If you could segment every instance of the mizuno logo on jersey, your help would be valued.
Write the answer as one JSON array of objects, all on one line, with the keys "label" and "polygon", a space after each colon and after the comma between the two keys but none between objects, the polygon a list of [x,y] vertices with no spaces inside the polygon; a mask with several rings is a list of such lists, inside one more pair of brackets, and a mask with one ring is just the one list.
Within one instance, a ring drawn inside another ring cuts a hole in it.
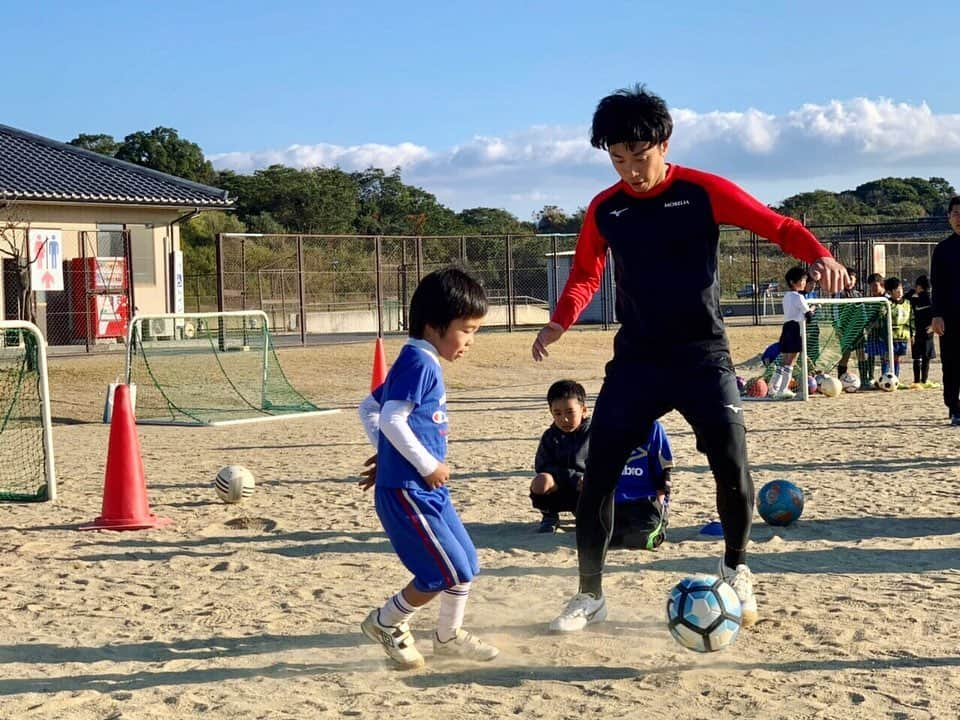
[{"label": "mizuno logo on jersey", "polygon": [[623,213],[630,209],[628,208],[630,207],[625,207],[617,210],[613,210],[608,214],[618,217]]},{"label": "mizuno logo on jersey", "polygon": [[687,206],[692,203],[688,200],[678,200],[676,201],[668,202],[664,204],[664,208],[670,208],[674,207]]}]

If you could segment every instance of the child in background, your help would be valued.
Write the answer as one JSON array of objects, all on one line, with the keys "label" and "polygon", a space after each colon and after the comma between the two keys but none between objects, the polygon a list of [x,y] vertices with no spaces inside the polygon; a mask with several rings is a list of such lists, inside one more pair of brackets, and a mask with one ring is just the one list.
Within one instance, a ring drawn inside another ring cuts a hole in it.
[{"label": "child in background", "polygon": [[448,431],[445,388],[439,358],[454,362],[467,352],[487,310],[487,298],[478,282],[462,270],[451,268],[433,272],[424,277],[411,297],[409,337],[382,384],[361,403],[359,410],[365,431],[378,453],[367,461],[361,488],[375,487],[375,509],[394,550],[413,577],[409,584],[369,613],[360,626],[364,635],[381,646],[399,668],[412,668],[424,665],[408,623],[418,609],[440,594],[439,617],[433,639],[434,655],[479,661],[493,660],[499,651],[461,628],[471,582],[479,570],[476,550],[455,509],[446,486],[451,472],[445,463]]},{"label": "child in background", "polygon": [[775,399],[784,400],[793,398],[796,394],[789,389],[789,384],[792,377],[794,363],[802,348],[801,323],[804,319],[810,320],[814,314],[803,295],[807,282],[807,272],[801,267],[797,266],[789,269],[785,275],[785,279],[788,290],[783,297],[784,322],[779,342],[782,359],[782,364],[770,381],[769,396]]},{"label": "child in background", "polygon": [[[865,348],[866,354],[865,360],[859,364],[861,383],[861,389],[867,390],[875,389],[874,375],[876,364],[875,358],[883,355],[886,339],[884,335],[881,339],[882,321],[865,328],[866,340]],[[883,275],[879,273],[872,273],[866,277],[867,297],[882,297],[886,294]]]},{"label": "child in background", "polygon": [[660,421],[654,421],[652,431],[646,443],[632,452],[618,481],[614,498],[614,527],[609,547],[653,550],[665,541],[671,488],[670,475],[674,464],[669,439]]},{"label": "child in background", "polygon": [[589,445],[590,418],[586,416],[587,411],[585,391],[582,385],[572,380],[559,380],[551,385],[547,394],[547,401],[554,423],[543,433],[535,457],[535,476],[530,485],[530,498],[534,507],[542,512],[542,518],[538,529],[539,533],[552,533],[557,531],[561,512],[575,512],[580,493]]},{"label": "child in background", "polygon": [[931,327],[932,321],[932,305],[929,291],[930,285],[927,276],[921,275],[916,280],[913,293],[909,297],[909,301],[913,309],[915,330],[911,353],[913,360],[913,373],[914,377],[913,388],[938,388],[940,384],[929,381],[929,368],[930,360],[935,357],[933,335]]},{"label": "child in background", "polygon": [[[914,335],[914,319],[912,305],[906,301],[902,284],[899,278],[891,277],[886,280],[884,285],[891,304],[889,321],[891,325],[894,355],[892,372],[899,378],[900,370],[900,359],[906,355],[908,346],[913,343]],[[885,375],[891,371],[889,358],[885,349],[882,359],[881,373]]]}]

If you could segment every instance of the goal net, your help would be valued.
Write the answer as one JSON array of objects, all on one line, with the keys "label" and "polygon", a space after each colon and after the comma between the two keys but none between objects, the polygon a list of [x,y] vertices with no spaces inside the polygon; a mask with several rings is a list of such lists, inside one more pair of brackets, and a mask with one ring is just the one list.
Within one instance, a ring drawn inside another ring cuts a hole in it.
[{"label": "goal net", "polygon": [[815,311],[811,320],[802,324],[803,351],[801,363],[797,363],[799,372],[798,385],[799,395],[806,400],[808,393],[806,378],[810,375],[820,373],[839,375],[838,367],[859,375],[862,382],[873,378],[875,368],[879,368],[882,358],[893,359],[892,327],[889,322],[889,302],[885,297],[874,298],[812,299],[808,302]]},{"label": "goal net", "polygon": [[57,492],[55,476],[45,343],[40,330],[33,324],[21,321],[0,321],[0,501],[42,501],[55,499]]},{"label": "goal net", "polygon": [[270,336],[266,314],[260,311],[141,315],[133,317],[128,334],[125,382],[137,385],[135,417],[138,423],[189,425],[220,425],[286,418],[308,414],[329,413],[337,410],[319,408],[293,387],[282,371]]}]

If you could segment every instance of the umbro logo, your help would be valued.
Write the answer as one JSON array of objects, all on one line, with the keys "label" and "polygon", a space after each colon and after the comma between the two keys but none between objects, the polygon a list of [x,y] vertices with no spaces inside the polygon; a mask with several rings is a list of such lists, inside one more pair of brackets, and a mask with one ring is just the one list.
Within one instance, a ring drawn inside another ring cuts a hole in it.
[{"label": "umbro logo", "polygon": [[625,207],[617,210],[613,210],[608,214],[618,217],[623,213],[630,209],[628,208],[630,207]]},{"label": "umbro logo", "polygon": [[690,205],[692,203],[688,200],[678,200],[676,201],[664,203],[664,208],[668,208],[684,206]]}]

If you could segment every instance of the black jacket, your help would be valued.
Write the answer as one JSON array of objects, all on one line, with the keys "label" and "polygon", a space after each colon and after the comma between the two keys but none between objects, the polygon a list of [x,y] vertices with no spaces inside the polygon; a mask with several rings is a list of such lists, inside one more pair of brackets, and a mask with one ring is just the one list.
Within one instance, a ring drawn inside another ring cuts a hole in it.
[{"label": "black jacket", "polygon": [[931,283],[932,315],[936,317],[953,318],[960,318],[960,269],[960,235],[954,233],[938,244],[932,254],[930,279]]},{"label": "black jacket", "polygon": [[550,473],[558,484],[575,485],[583,477],[589,446],[590,417],[584,419],[579,428],[571,433],[565,433],[553,424],[543,433],[535,458],[535,471]]}]

